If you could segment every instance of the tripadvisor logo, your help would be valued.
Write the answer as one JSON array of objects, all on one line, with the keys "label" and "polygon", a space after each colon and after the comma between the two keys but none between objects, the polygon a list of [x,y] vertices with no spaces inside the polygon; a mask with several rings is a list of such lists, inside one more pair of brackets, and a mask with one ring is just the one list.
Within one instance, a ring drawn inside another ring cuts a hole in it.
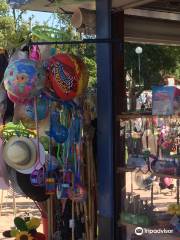
[{"label": "tripadvisor logo", "polygon": [[142,229],[144,228],[138,227],[135,229],[135,233],[138,237],[139,236],[143,235],[144,230]]},{"label": "tripadvisor logo", "polygon": [[173,229],[150,229],[144,228],[144,229],[141,227],[136,227],[135,230],[135,234],[138,236],[140,236],[144,234],[172,234],[174,232]]}]

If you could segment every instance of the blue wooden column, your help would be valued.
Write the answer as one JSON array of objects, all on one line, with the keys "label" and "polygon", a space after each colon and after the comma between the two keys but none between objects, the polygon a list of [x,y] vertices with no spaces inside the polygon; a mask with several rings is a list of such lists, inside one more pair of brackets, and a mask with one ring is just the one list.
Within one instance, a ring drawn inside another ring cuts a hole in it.
[{"label": "blue wooden column", "polygon": [[[97,121],[98,153],[97,157],[98,173],[98,216],[99,236],[99,240],[120,240],[120,231],[118,231],[117,220],[120,213],[120,207],[118,207],[118,201],[120,201],[120,191],[124,184],[123,176],[120,185],[116,171],[116,166],[122,165],[124,163],[120,164],[120,135],[116,132],[119,131],[119,126],[116,121],[116,115],[121,112],[125,105],[124,97],[125,93],[125,87],[123,77],[123,54],[121,42],[117,43],[108,42],[108,43],[97,44],[97,112],[98,117]],[[113,16],[111,9],[111,0],[96,0],[97,38],[106,38],[110,39],[123,37],[123,33],[122,31],[124,24],[121,20],[122,20],[124,16],[122,12],[122,19],[118,13]],[[119,29],[116,20],[119,21]]]},{"label": "blue wooden column", "polygon": [[[97,44],[97,111],[98,115],[97,120],[97,129],[98,151],[97,155],[98,175],[97,182],[98,180],[98,212],[99,240],[114,240],[114,206],[113,199],[114,195],[113,182],[113,125],[112,116],[113,112],[112,105],[112,58],[111,60],[112,52],[111,43],[104,43],[102,44]],[[97,38],[111,38],[111,0],[97,0],[96,3],[97,34]]]}]

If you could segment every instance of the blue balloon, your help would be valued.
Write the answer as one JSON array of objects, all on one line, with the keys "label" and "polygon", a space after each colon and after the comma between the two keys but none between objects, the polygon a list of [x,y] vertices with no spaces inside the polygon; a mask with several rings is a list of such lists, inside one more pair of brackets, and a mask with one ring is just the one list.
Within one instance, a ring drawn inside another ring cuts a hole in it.
[{"label": "blue balloon", "polygon": [[[46,118],[48,114],[49,106],[48,108],[48,103],[47,99],[39,98],[37,101],[37,116],[38,120],[42,120]],[[26,108],[25,106],[27,116],[33,120],[35,120],[35,115],[34,106],[33,102],[31,103],[26,105]]]}]

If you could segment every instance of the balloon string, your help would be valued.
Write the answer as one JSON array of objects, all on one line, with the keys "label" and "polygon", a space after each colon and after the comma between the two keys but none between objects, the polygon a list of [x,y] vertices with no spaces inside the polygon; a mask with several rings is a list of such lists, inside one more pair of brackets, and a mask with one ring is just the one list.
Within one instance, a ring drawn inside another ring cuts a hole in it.
[{"label": "balloon string", "polygon": [[[70,152],[71,150],[71,145],[70,147],[71,143],[71,127],[70,125],[68,137],[66,144],[66,150],[65,165],[66,170],[68,166],[68,161]],[[66,109],[65,114],[65,124],[67,128],[68,126],[68,112]]]},{"label": "balloon string", "polygon": [[[52,169],[51,152],[52,149],[51,148],[52,141],[51,136],[50,134],[49,141],[49,157],[48,170],[51,171]],[[52,119],[51,112],[52,114],[51,102],[49,102],[49,106],[50,116],[50,132],[52,128]]]},{"label": "balloon string", "polygon": [[37,135],[36,140],[37,138],[37,159],[36,166],[40,163],[42,166],[40,159],[40,149],[39,134],[39,128],[38,121],[37,106],[37,97],[34,97],[34,105],[35,119],[36,129]]},{"label": "balloon string", "polygon": [[74,144],[74,150],[73,148],[74,154],[74,162],[75,170],[75,174],[78,174],[78,164],[76,156],[76,144]]}]

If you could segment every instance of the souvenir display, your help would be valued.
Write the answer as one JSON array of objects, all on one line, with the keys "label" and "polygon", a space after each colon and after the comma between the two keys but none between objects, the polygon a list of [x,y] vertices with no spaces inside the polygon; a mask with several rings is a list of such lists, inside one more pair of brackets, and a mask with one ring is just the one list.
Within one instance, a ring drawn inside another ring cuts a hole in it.
[{"label": "souvenir display", "polygon": [[[31,199],[36,203],[41,212],[44,225],[45,236],[37,232],[38,219],[32,219],[27,222],[18,217],[15,220],[15,228],[11,231],[4,232],[4,236],[16,239],[65,239],[70,234],[75,237],[92,236],[96,236],[96,223],[97,219],[94,216],[97,210],[95,205],[96,193],[96,184],[95,180],[96,172],[92,145],[93,141],[93,131],[87,131],[90,122],[92,118],[89,114],[89,120],[84,124],[84,108],[85,103],[82,98],[86,99],[85,92],[88,82],[88,73],[87,68],[83,62],[79,57],[68,54],[52,51],[46,55],[41,46],[32,45],[26,53],[19,50],[13,55],[5,72],[4,77],[5,97],[9,98],[14,104],[14,114],[12,117],[12,122],[8,122],[0,127],[1,150],[0,167],[0,189],[10,188],[15,192]],[[33,29],[34,36],[41,38],[39,29]],[[53,218],[53,214],[59,209],[56,221]],[[91,230],[87,225],[91,224]],[[88,104],[92,103],[89,98]],[[44,209],[43,204],[47,204]],[[87,217],[87,210],[89,213]]]},{"label": "souvenir display", "polygon": [[[124,150],[125,158],[125,166],[118,168],[120,172],[125,173],[125,186],[123,189],[122,195],[123,209],[120,214],[119,224],[125,226],[128,231],[132,232],[131,229],[136,229],[137,227],[166,229],[171,232],[173,237],[179,237],[180,229],[179,213],[180,199],[179,194],[180,172],[179,138],[180,130],[179,117],[173,112],[171,117],[166,116],[171,112],[162,112],[157,108],[161,105],[165,105],[161,98],[161,94],[157,95],[153,100],[154,107],[156,110],[156,115],[143,114],[123,114],[120,123],[120,134],[125,140],[125,146]],[[174,96],[172,95],[170,99],[169,106],[173,107]],[[133,231],[131,238],[136,239]],[[160,102],[160,104],[156,105],[156,100]],[[160,91],[164,89],[159,87]],[[166,91],[169,88],[164,87]],[[153,96],[157,93],[153,92]]]},{"label": "souvenir display", "polygon": [[152,207],[142,200],[139,195],[135,196],[127,195],[125,201],[125,210],[121,215],[121,222],[126,222],[130,224],[134,224],[140,226],[147,227],[151,226],[153,222],[152,223],[153,217],[152,219],[153,214]]},{"label": "souvenir display", "polygon": [[174,86],[154,86],[152,90],[153,90],[152,101],[152,111],[153,115],[179,115],[180,111],[180,89]]}]

